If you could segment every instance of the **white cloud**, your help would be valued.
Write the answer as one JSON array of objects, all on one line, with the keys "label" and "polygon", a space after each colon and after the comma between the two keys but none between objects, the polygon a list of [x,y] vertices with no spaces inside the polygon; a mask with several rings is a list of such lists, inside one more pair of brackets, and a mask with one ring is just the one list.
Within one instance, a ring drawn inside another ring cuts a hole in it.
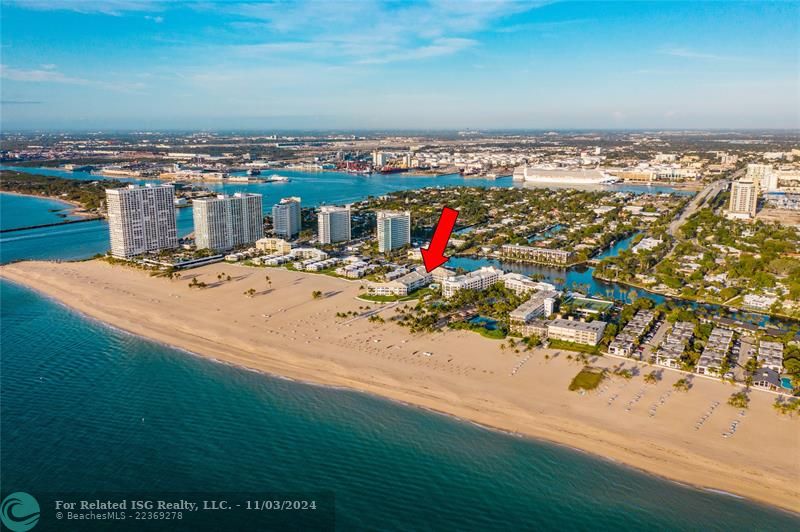
[{"label": "white cloud", "polygon": [[127,12],[135,12],[159,10],[166,4],[166,0],[5,0],[18,7],[29,9],[46,11],[63,10],[87,14],[102,14],[114,16],[121,16]]},{"label": "white cloud", "polygon": [[139,82],[135,83],[130,83],[103,81],[77,77],[67,75],[54,69],[56,65],[43,65],[43,68],[37,69],[19,69],[0,64],[0,78],[13,81],[37,83],[55,83],[98,87],[116,91],[131,92],[143,89],[145,85]]},{"label": "white cloud", "polygon": [[696,51],[685,47],[665,47],[660,50],[661,54],[684,58],[717,61],[737,61],[742,59],[742,58],[731,56],[727,56],[710,53]]},{"label": "white cloud", "polygon": [[514,24],[500,28],[496,30],[499,33],[534,32],[540,32],[557,30],[585,24],[594,21],[594,19],[573,19],[557,21],[543,22],[537,22],[518,24]]},{"label": "white cloud", "polygon": [[375,0],[340,0],[334,1],[306,0],[294,2],[281,1],[270,3],[233,3],[215,4],[212,8],[249,19],[230,23],[239,31],[245,30],[254,34],[264,33],[281,36],[277,41],[235,47],[242,52],[279,54],[306,53],[328,58],[339,58],[359,64],[374,64],[423,59],[456,53],[477,44],[479,39],[475,34],[487,29],[498,20],[536,7],[542,4],[507,0],[433,0],[425,4],[408,2],[382,2]]},{"label": "white cloud", "polygon": [[477,44],[476,40],[463,38],[439,38],[428,44],[411,49],[387,54],[382,56],[362,60],[358,63],[365,64],[381,64],[393,62],[419,60],[449,55],[453,54]]}]

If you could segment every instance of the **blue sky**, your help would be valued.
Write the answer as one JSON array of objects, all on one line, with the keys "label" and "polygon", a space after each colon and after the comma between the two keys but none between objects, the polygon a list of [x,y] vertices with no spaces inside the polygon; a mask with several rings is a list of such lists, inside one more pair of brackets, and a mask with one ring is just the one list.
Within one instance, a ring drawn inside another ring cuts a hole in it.
[{"label": "blue sky", "polygon": [[577,128],[800,128],[800,2],[547,2],[447,0],[426,2],[390,1],[209,2],[142,0],[2,0],[1,71],[2,129],[270,129]]}]

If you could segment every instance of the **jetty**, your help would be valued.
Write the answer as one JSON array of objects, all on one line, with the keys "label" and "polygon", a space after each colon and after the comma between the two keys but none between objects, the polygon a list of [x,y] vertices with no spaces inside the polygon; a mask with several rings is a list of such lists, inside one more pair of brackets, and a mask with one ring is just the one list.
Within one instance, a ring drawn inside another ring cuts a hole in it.
[{"label": "jetty", "polygon": [[0,233],[5,233],[37,229],[42,228],[51,227],[95,221],[105,219],[101,216],[95,216],[93,217],[84,218],[73,220],[68,220],[57,222],[42,224],[27,226],[4,229],[0,230]]}]

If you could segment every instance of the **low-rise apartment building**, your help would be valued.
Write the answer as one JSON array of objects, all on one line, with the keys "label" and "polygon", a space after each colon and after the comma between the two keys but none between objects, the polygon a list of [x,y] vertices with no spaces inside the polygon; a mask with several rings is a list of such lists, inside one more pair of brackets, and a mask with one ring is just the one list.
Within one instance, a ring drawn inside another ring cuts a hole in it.
[{"label": "low-rise apartment building", "polygon": [[512,324],[512,331],[524,337],[531,337],[535,336],[541,339],[546,339],[548,335],[548,326],[549,322],[545,320],[535,319],[527,322]]},{"label": "low-rise apartment building", "polygon": [[609,353],[614,355],[629,357],[633,355],[640,339],[648,331],[655,319],[655,312],[648,310],[639,310],[633,318],[624,326],[622,330],[609,345]]},{"label": "low-rise apartment building", "polygon": [[513,244],[508,244],[501,247],[501,253],[504,258],[515,260],[537,262],[551,264],[569,264],[574,256],[570,251],[531,246],[524,246]]},{"label": "low-rise apartment building", "polygon": [[529,336],[523,333],[527,325],[533,321],[538,317],[548,317],[555,311],[560,293],[553,290],[543,290],[535,293],[528,301],[523,303],[515,309],[509,315],[509,322],[511,331],[524,336]]},{"label": "low-rise apartment building", "polygon": [[555,290],[555,286],[551,284],[537,281],[535,281],[529,277],[518,273],[505,273],[502,277],[502,282],[506,288],[521,296],[527,293],[543,290]]},{"label": "low-rise apartment building", "polygon": [[405,296],[422,287],[426,286],[432,282],[432,275],[428,273],[421,267],[391,281],[380,283],[373,282],[368,284],[367,288],[369,295],[388,296]]},{"label": "low-rise apartment building", "polygon": [[267,237],[256,240],[255,245],[258,250],[266,252],[289,254],[292,250],[292,244],[281,238],[276,238]]},{"label": "low-rise apartment building", "polygon": [[701,355],[695,367],[695,371],[699,374],[715,376],[720,376],[730,353],[734,334],[731,330],[719,327],[715,327],[709,337]]},{"label": "low-rise apartment building", "polygon": [[777,372],[781,372],[783,369],[783,365],[784,345],[779,342],[766,341],[762,340],[759,344],[757,359],[761,367],[771,369]]},{"label": "low-rise apartment building", "polygon": [[590,322],[562,319],[555,319],[548,323],[548,338],[571,342],[581,344],[594,346],[598,345],[602,338],[607,322],[596,320]]},{"label": "low-rise apartment building", "polygon": [[679,368],[681,365],[681,357],[689,343],[693,338],[695,326],[692,322],[676,322],[664,340],[656,353],[656,363],[663,366],[674,368]]}]

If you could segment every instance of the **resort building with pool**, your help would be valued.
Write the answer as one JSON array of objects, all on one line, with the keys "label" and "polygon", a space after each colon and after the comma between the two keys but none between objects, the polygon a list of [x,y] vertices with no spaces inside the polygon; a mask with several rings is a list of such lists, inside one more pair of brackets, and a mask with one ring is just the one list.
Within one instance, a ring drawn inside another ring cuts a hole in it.
[{"label": "resort building with pool", "polygon": [[472,289],[481,291],[487,289],[500,280],[503,275],[503,271],[492,266],[486,266],[469,273],[449,278],[442,281],[442,294],[445,299],[452,298],[459,290]]}]

